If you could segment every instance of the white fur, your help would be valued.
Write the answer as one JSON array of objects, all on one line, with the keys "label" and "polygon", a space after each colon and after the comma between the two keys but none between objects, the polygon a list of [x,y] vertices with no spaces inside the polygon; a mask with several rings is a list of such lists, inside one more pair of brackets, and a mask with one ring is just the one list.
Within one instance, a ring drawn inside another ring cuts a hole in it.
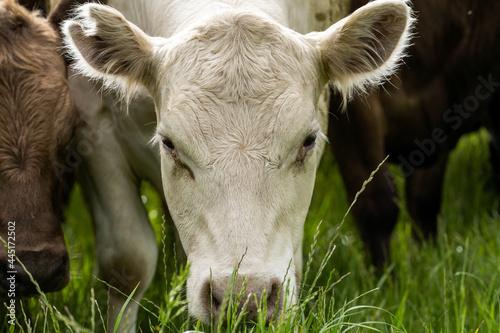
[{"label": "white fur", "polygon": [[[115,9],[89,4],[78,9],[76,18],[64,24],[66,47],[76,62],[74,67],[85,76],[103,81],[106,87],[121,90],[126,95],[143,85],[152,97],[156,108],[157,127],[155,137],[160,148],[162,183],[165,198],[191,265],[187,291],[190,313],[206,321],[210,318],[201,294],[212,272],[214,280],[223,281],[241,259],[240,275],[252,276],[258,285],[274,278],[291,282],[289,299],[295,300],[297,295],[295,273],[300,277],[302,261],[301,244],[304,224],[312,194],[316,170],[325,144],[326,110],[316,107],[327,80],[350,96],[354,90],[365,90],[367,85],[378,84],[394,71],[411,35],[405,31],[394,52],[380,67],[365,73],[327,78],[324,49],[331,46],[345,22],[356,23],[348,18],[325,31],[302,35],[288,28],[286,5],[278,1],[178,1],[166,2],[138,0],[111,3],[127,17],[132,18],[137,26],[127,22]],[[132,120],[117,119],[115,135],[95,149],[99,152],[88,157],[83,173],[101,188],[84,185],[91,194],[108,199],[95,202],[97,233],[117,233],[106,245],[98,244],[101,268],[121,263],[120,239],[128,240],[127,229],[146,222],[127,219],[121,212],[127,214],[135,199],[115,201],[100,192],[115,191],[117,196],[136,182],[125,164],[133,162],[132,170],[142,178],[158,179],[152,159],[148,165],[137,158],[137,144],[145,141],[149,131],[141,128],[148,122],[140,117],[153,111],[137,111],[145,104],[133,99],[130,108]],[[149,284],[154,260],[146,260],[146,269],[135,268],[138,280],[145,281],[134,298],[139,299]],[[93,111],[84,111],[84,118],[91,128],[107,113],[98,108]],[[99,158],[117,159],[117,174],[99,167]],[[312,132],[317,134],[316,146],[303,155],[303,142]],[[397,0],[380,0],[362,9],[368,12],[374,6],[392,6],[407,2]],[[75,41],[71,28],[82,27],[86,37]],[[141,233],[139,228],[136,232],[142,242],[154,241],[149,232]],[[162,140],[167,139],[175,144],[175,152],[162,148]],[[107,180],[107,173],[120,178],[121,189]],[[91,37],[97,36],[108,42],[109,47],[94,43]],[[115,103],[107,96],[103,104],[113,111]],[[119,34],[105,25],[110,19]],[[412,23],[408,7],[407,31]],[[140,241],[128,245],[141,249]],[[136,308],[129,310],[133,323]],[[89,93],[76,88],[76,94]],[[113,300],[117,307],[122,300]],[[150,38],[142,29],[155,36]]]}]

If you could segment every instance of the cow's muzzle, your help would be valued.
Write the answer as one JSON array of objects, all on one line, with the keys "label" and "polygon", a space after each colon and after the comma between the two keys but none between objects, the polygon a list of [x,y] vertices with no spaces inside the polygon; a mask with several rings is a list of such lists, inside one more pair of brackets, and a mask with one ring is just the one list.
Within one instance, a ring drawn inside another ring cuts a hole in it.
[{"label": "cow's muzzle", "polygon": [[236,278],[229,276],[216,277],[206,281],[202,290],[202,300],[204,309],[208,315],[216,321],[221,320],[226,321],[226,314],[224,313],[228,303],[232,303],[232,309],[237,308],[238,312],[245,311],[246,321],[257,321],[259,312],[265,316],[266,323],[270,321],[277,315],[281,314],[283,307],[283,302],[282,281],[277,278],[270,278],[250,276],[243,276],[237,275]]},{"label": "cow's muzzle", "polygon": [[62,249],[44,249],[36,251],[16,251],[16,255],[26,268],[32,277],[25,271],[17,259],[13,260],[10,257],[7,261],[3,260],[0,263],[0,296],[5,297],[19,297],[30,296],[38,294],[37,288],[31,280],[33,278],[37,283],[43,292],[51,292],[60,290],[66,286],[70,280],[69,267],[69,258],[66,248]]}]

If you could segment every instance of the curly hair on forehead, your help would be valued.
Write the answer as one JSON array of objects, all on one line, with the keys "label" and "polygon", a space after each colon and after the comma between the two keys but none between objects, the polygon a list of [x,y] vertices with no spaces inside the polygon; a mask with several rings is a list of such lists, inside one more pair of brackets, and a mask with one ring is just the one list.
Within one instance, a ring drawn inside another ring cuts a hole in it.
[{"label": "curly hair on forehead", "polygon": [[[169,63],[185,64],[182,75],[171,75],[188,81],[201,82],[204,89],[216,93],[218,97],[227,101],[242,97],[258,99],[284,85],[288,85],[297,80],[305,84],[310,84],[318,75],[311,52],[307,51],[308,43],[306,39],[263,17],[249,13],[229,11],[218,15],[206,22],[200,23],[182,45],[177,45],[171,51]],[[168,72],[172,69],[164,66]]]},{"label": "curly hair on forehead", "polygon": [[0,179],[24,183],[41,176],[45,169],[51,169],[50,161],[55,158],[55,152],[61,138],[67,135],[64,127],[73,128],[75,121],[74,105],[67,86],[65,62],[59,53],[60,44],[57,33],[48,21],[37,12],[30,12],[12,0],[0,0],[0,97],[0,158]]}]

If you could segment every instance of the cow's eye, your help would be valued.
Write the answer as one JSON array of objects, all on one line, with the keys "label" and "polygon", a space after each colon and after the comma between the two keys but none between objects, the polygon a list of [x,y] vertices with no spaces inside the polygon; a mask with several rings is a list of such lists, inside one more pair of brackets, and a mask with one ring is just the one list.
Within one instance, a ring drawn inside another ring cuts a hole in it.
[{"label": "cow's eye", "polygon": [[162,140],[162,142],[163,146],[167,153],[169,153],[173,158],[177,163],[179,161],[179,157],[178,152],[175,146],[172,141],[169,138],[165,137]]},{"label": "cow's eye", "polygon": [[317,135],[314,133],[308,136],[304,141],[302,145],[299,150],[297,157],[297,161],[302,162],[305,158],[308,152],[315,146],[316,142]]},{"label": "cow's eye", "polygon": [[170,139],[166,138],[165,137],[162,141],[163,145],[166,149],[171,151],[175,150],[175,147],[173,143]]},{"label": "cow's eye", "polygon": [[303,144],[303,148],[304,147],[309,149],[315,146],[317,136],[314,132],[314,134],[309,135],[305,140]]},{"label": "cow's eye", "polygon": [[175,163],[177,168],[179,169],[186,170],[188,175],[194,180],[195,178],[194,174],[187,164],[185,164],[181,159],[178,151],[173,143],[169,138],[165,137],[162,140],[162,142],[163,146]]}]

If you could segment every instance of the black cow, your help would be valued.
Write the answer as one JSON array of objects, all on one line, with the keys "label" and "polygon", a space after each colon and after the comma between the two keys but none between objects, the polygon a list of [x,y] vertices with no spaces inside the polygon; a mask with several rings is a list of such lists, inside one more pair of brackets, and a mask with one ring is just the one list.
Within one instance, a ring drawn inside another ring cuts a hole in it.
[{"label": "black cow", "polygon": [[[434,238],[437,231],[437,216],[440,210],[443,182],[448,155],[462,134],[476,130],[481,126],[486,126],[491,134],[491,159],[496,174],[500,176],[500,114],[498,109],[500,101],[500,2],[493,0],[477,1],[455,0],[414,0],[413,5],[418,20],[416,34],[405,65],[383,88],[366,96],[355,99],[348,104],[348,113],[341,113],[340,98],[332,94],[329,136],[351,201],[363,183],[388,153],[390,160],[399,164],[406,181],[406,195],[409,213],[414,221],[414,234],[419,238]],[[398,216],[398,207],[394,200],[397,195],[392,176],[385,164],[358,201],[353,210],[355,221],[375,266],[383,266],[390,258],[389,247],[390,237]],[[367,1],[353,0],[351,4],[353,11]]]}]

